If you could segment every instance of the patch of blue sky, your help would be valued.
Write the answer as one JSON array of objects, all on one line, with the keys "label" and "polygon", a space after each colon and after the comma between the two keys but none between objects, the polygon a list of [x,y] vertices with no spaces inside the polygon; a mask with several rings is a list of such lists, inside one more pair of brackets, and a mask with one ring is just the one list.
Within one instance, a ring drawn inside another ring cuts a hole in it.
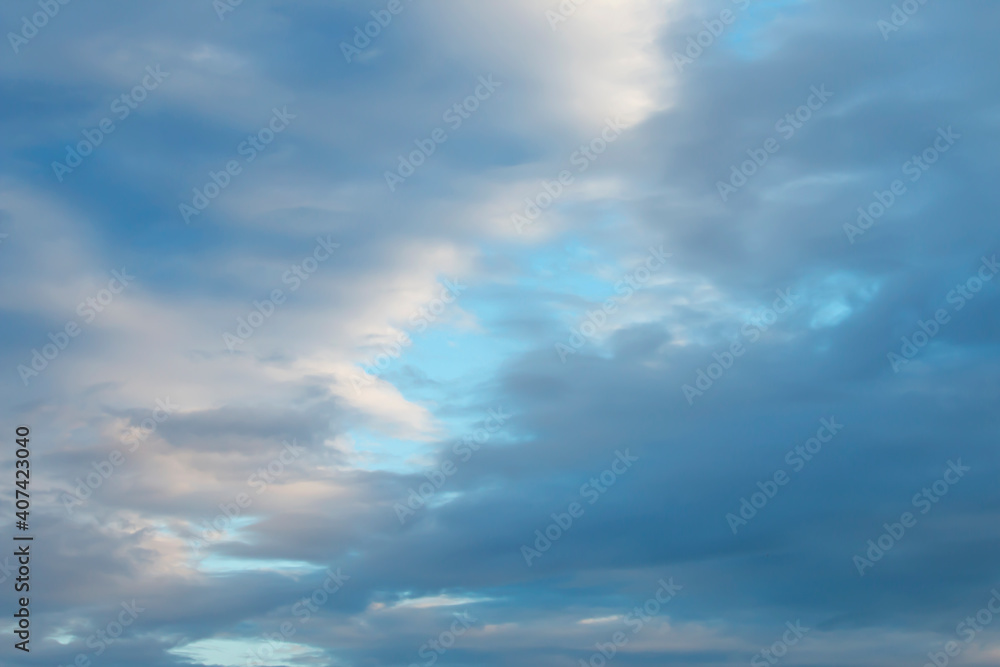
[{"label": "patch of blue sky", "polygon": [[212,574],[230,574],[240,572],[265,571],[287,574],[305,574],[322,570],[325,568],[307,562],[281,559],[252,559],[231,557],[220,554],[211,554],[199,562],[199,571]]},{"label": "patch of blue sky", "polygon": [[736,16],[736,21],[727,28],[720,41],[735,53],[748,60],[758,59],[772,52],[777,46],[773,41],[764,38],[764,34],[774,21],[790,10],[804,11],[810,0],[750,0],[750,4],[744,9],[740,9],[742,3],[735,2],[732,10]]},{"label": "patch of blue sky", "polygon": [[[531,347],[531,341],[526,338],[522,340],[502,334],[491,328],[487,315],[487,321],[479,320],[480,326],[474,329],[445,326],[429,328],[425,333],[413,336],[413,344],[381,377],[392,383],[407,400],[426,406],[435,413],[435,417],[457,435],[467,430],[472,424],[485,418],[474,408],[482,403],[484,377],[487,382],[498,374],[504,362]],[[482,311],[495,309],[498,316],[503,308],[498,305],[488,307],[469,296],[463,306],[479,318]]]},{"label": "patch of blue sky", "polygon": [[[366,456],[360,465],[366,469],[410,473],[418,471],[439,446],[450,447],[453,442],[481,427],[488,414],[487,409],[505,407],[484,402],[484,380],[496,377],[506,361],[533,348],[536,344],[528,334],[522,337],[509,335],[509,326],[501,331],[501,319],[509,316],[509,306],[503,294],[492,291],[479,295],[471,289],[459,302],[462,309],[475,319],[476,327],[441,324],[429,327],[425,332],[411,335],[413,344],[380,375],[381,379],[392,384],[406,399],[431,411],[442,430],[441,437],[432,443],[394,438],[362,429],[351,430],[355,451]],[[505,433],[490,437],[497,443],[509,435]]]},{"label": "patch of blue sky", "polygon": [[[502,285],[476,287],[463,294],[452,308],[461,308],[470,318],[450,318],[450,313],[421,333],[410,333],[412,344],[378,376],[393,385],[407,400],[430,410],[444,431],[441,440],[434,443],[393,438],[361,429],[351,431],[355,450],[366,457],[360,465],[366,469],[408,473],[417,472],[437,448],[476,430],[487,416],[482,399],[490,379],[496,377],[505,362],[537,347],[537,340],[527,329],[522,332],[510,325],[512,292]],[[516,289],[518,310],[543,322],[554,301],[565,304],[556,330],[577,322],[586,310],[585,303],[599,303],[614,295],[614,283],[628,271],[617,258],[570,234],[540,246],[504,248],[505,257],[516,265],[511,289]],[[498,445],[513,436],[505,432],[493,438]],[[489,257],[492,251],[484,250],[488,262],[500,257]]]},{"label": "patch of blue sky", "polygon": [[804,305],[811,314],[809,326],[814,329],[833,327],[845,321],[856,311],[872,300],[879,291],[880,283],[869,278],[849,272],[838,272],[826,276],[820,283],[805,290],[803,296]]},{"label": "patch of blue sky", "polygon": [[349,430],[348,436],[352,439],[354,451],[359,458],[352,463],[355,467],[370,471],[390,472],[397,474],[412,474],[423,469],[422,459],[427,456],[431,443],[415,440],[396,438],[363,428]]},{"label": "patch of blue sky", "polygon": [[[627,271],[616,256],[609,253],[603,253],[573,236],[541,248],[537,248],[518,260],[522,270],[516,281],[517,287],[547,295],[550,301],[555,298],[565,302],[579,299],[595,303],[603,301],[614,294],[613,286]],[[563,297],[575,297],[570,300]]]},{"label": "patch of blue sky", "polygon": [[820,308],[813,316],[810,322],[810,328],[820,328],[836,326],[848,318],[854,310],[851,307],[842,301],[834,301]]}]

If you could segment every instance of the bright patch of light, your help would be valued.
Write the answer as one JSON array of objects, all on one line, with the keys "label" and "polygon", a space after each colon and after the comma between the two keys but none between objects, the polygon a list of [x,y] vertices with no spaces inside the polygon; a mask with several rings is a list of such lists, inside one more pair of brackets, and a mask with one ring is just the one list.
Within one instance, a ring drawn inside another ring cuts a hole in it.
[{"label": "bright patch of light", "polygon": [[397,608],[406,607],[421,609],[428,608],[455,606],[475,603],[480,602],[489,601],[491,598],[464,598],[441,595],[409,599],[392,605]]},{"label": "bright patch of light", "polygon": [[200,570],[207,573],[224,573],[258,571],[267,571],[288,574],[302,574],[322,570],[323,568],[304,561],[232,558],[213,554],[202,560],[199,565]]},{"label": "bright patch of light", "polygon": [[316,659],[324,658],[324,654],[320,649],[300,644],[271,642],[258,639],[246,640],[224,639],[206,639],[178,648],[173,649],[168,652],[189,660],[198,665],[208,665],[222,667],[243,667],[249,663],[263,667],[286,667],[290,665],[316,665]]},{"label": "bright patch of light", "polygon": [[850,307],[841,302],[835,302],[823,307],[814,314],[810,322],[810,327],[815,329],[835,326],[849,317],[852,311]]},{"label": "bright patch of light", "polygon": [[624,618],[620,615],[614,615],[612,616],[603,617],[595,618],[589,618],[578,621],[579,624],[600,624],[613,622]]}]

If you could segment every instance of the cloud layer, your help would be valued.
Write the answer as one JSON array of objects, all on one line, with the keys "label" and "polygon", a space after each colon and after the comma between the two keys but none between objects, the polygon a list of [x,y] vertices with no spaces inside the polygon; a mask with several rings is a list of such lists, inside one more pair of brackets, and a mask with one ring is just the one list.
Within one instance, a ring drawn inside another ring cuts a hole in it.
[{"label": "cloud layer", "polygon": [[[965,664],[997,664],[997,515],[998,239],[993,167],[999,138],[994,4],[797,0],[439,3],[175,2],[153,7],[114,0],[61,5],[32,31],[39,3],[8,3],[0,12],[9,47],[0,60],[4,160],[0,164],[1,432],[32,428],[32,657],[14,649],[9,615],[2,664],[186,665],[355,666],[841,665],[890,667],[928,663],[936,653]],[[5,479],[14,479],[15,456],[9,447],[0,456]],[[0,578],[10,587],[12,557],[0,558]]]}]

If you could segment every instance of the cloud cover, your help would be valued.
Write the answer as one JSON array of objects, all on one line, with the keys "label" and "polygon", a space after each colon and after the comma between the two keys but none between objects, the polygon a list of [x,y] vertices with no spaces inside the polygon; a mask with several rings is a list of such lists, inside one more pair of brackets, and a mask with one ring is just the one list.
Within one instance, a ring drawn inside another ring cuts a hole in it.
[{"label": "cloud cover", "polygon": [[[215,2],[184,0],[150,7],[110,0],[64,5],[35,36],[0,57],[4,159],[0,166],[2,432],[26,422],[34,430],[34,629],[31,659],[4,646],[4,665],[69,664],[81,653],[99,665],[597,665],[613,644],[616,665],[849,665],[923,664],[955,640],[967,665],[997,663],[996,624],[960,625],[986,607],[997,585],[997,323],[995,163],[998,116],[994,2],[920,4],[847,1],[591,2],[414,2],[407,0],[350,63],[341,48],[390,3],[246,2],[219,16]],[[393,192],[385,180],[440,128],[448,135]],[[20,371],[72,321],[81,329],[36,375]],[[80,142],[100,129],[102,142],[66,175],[52,169]],[[19,33],[38,5],[19,1],[0,10],[4,30]],[[132,601],[144,610],[110,645],[99,636]],[[219,192],[188,224],[179,209],[215,183]],[[139,101],[135,89],[156,66],[170,74]],[[265,145],[275,108],[295,116]],[[114,270],[136,278],[104,303]],[[488,98],[469,102],[484,76],[500,83]],[[788,622],[810,629],[782,654]],[[5,448],[1,468],[12,479],[14,456]],[[609,121],[623,128],[613,142],[601,134]],[[683,587],[666,603],[661,581]],[[638,459],[623,470],[617,451]],[[514,214],[534,219],[519,231]]]}]

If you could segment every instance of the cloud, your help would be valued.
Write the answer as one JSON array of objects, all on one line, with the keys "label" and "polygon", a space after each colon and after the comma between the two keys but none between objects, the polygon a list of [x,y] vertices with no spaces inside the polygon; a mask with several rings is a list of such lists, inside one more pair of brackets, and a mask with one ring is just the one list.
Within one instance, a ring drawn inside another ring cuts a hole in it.
[{"label": "cloud", "polygon": [[[140,10],[125,2],[68,5],[18,53],[0,59],[4,161],[0,171],[0,246],[3,431],[31,424],[34,468],[33,653],[56,665],[82,654],[104,665],[268,664],[397,665],[574,665],[617,642],[614,664],[744,664],[782,640],[790,622],[811,628],[781,659],[789,664],[897,665],[959,641],[967,660],[987,662],[997,651],[992,624],[967,643],[956,628],[986,604],[996,583],[995,483],[997,283],[974,277],[998,251],[993,198],[996,46],[986,30],[996,7],[926,5],[886,40],[877,26],[894,8],[862,2],[606,2],[408,3],[352,63],[340,49],[388,3],[352,7],[319,1],[240,4],[221,21],[209,2]],[[51,170],[151,64],[171,73],[62,183]],[[188,226],[177,209],[232,160],[243,169]],[[440,126],[449,137],[393,192],[384,175]],[[853,561],[908,510],[918,521],[861,576]],[[907,189],[853,244],[844,230],[898,178]],[[950,317],[897,373],[887,358],[943,307]],[[575,501],[584,509],[528,568],[521,551]],[[297,117],[251,160],[239,150],[285,105]],[[134,600],[145,611],[98,656],[89,641]],[[468,98],[484,75],[503,84],[454,130],[444,114]],[[82,329],[26,384],[19,372],[71,322]],[[89,322],[78,305],[99,296],[122,266],[136,278]],[[394,508],[437,474],[446,477],[420,511],[401,524]],[[612,484],[601,477],[620,450],[640,461]],[[645,606],[670,577],[685,588],[654,614]],[[633,285],[651,248],[671,254],[661,270]],[[923,155],[943,127],[961,136],[932,162]],[[959,459],[971,470],[940,495],[934,483]],[[511,415],[499,432],[476,441],[490,409]],[[510,221],[532,202],[541,210],[523,234]],[[812,453],[821,419],[844,428]],[[706,30],[700,55],[678,68],[676,57]],[[623,130],[590,159],[609,117]],[[555,347],[575,334],[586,339],[564,363]],[[8,6],[1,14],[15,30],[25,10]],[[548,190],[565,169],[574,177],[556,196]],[[598,310],[608,318],[594,334],[582,332]],[[9,480],[16,464],[9,451],[0,460]],[[736,170],[746,181],[722,198]],[[179,407],[158,420],[163,400]],[[816,89],[833,92],[817,109]]]}]

